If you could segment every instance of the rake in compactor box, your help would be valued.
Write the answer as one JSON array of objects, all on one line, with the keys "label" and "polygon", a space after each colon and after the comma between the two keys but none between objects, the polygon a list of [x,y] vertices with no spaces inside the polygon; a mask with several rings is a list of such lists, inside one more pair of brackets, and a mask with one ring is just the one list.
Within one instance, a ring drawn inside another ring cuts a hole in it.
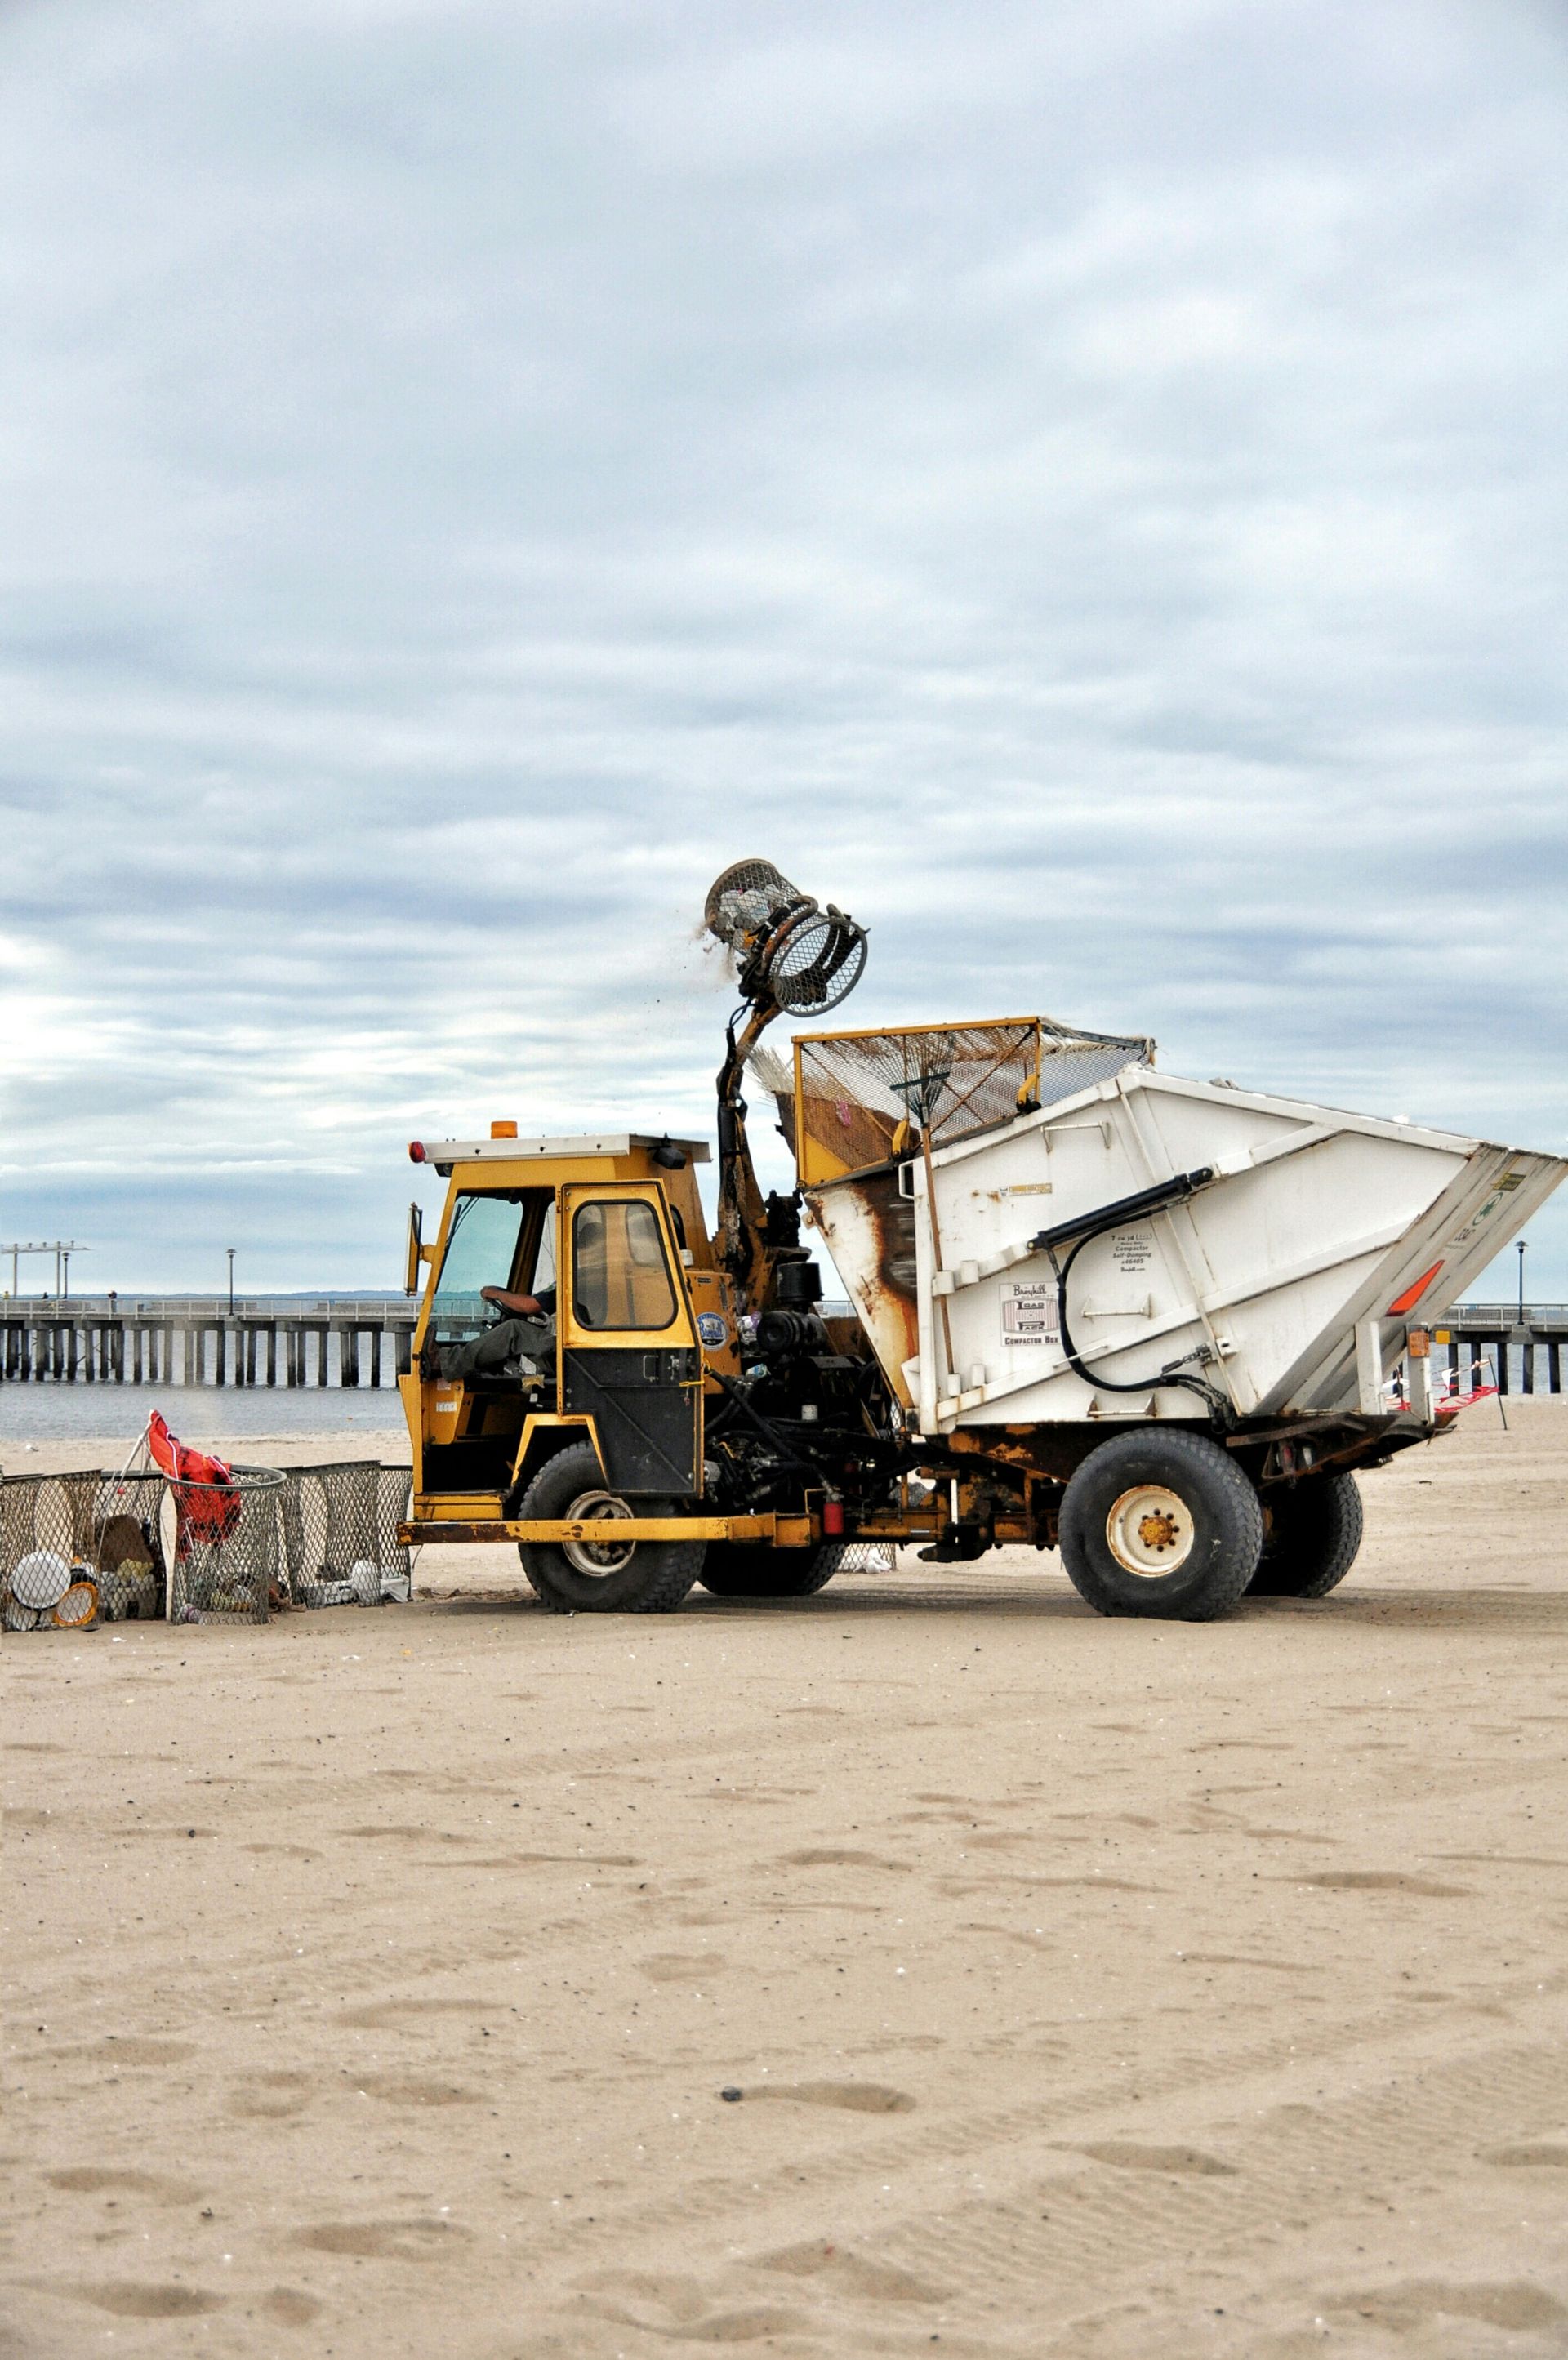
[{"label": "rake in compactor box", "polygon": [[[965,1561],[1003,1545],[1058,1547],[1079,1591],[1101,1612],[1208,1620],[1252,1591],[1321,1597],[1349,1570],[1362,1531],[1354,1474],[1442,1431],[1453,1412],[1431,1399],[1427,1331],[1563,1177],[1563,1159],[1158,1072],[1150,1040],[1099,1034],[1036,1017],[798,1035],[789,1066],[761,1043],[777,1016],[823,1016],[851,990],[866,962],[864,930],[756,860],[726,870],[707,896],[707,923],[735,961],[740,998],[718,1078],[718,1215],[710,1232],[695,1182],[708,1145],[645,1132],[530,1140],[498,1123],[488,1139],[411,1147],[449,1182],[438,1237],[427,1246],[411,1210],[408,1291],[423,1290],[411,1373],[400,1381],[415,1457],[411,1540],[515,1540],[533,1590],[554,1611],[667,1611],[698,1581],[724,1598],[806,1596],[830,1579],[851,1545],[919,1542],[929,1562]],[[797,1167],[795,1190],[762,1197],[748,1151],[746,1072],[773,1100]],[[801,1225],[814,1229],[850,1301],[850,1317],[823,1317],[820,1273]]]}]

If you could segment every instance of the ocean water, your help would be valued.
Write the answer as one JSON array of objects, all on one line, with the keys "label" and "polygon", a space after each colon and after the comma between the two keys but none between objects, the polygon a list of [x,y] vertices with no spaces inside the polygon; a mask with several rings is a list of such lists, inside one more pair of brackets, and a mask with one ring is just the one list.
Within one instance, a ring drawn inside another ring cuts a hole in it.
[{"label": "ocean water", "polygon": [[112,1441],[123,1437],[126,1451],[138,1437],[152,1409],[159,1410],[181,1439],[214,1444],[247,1442],[267,1437],[406,1435],[400,1398],[392,1389],[258,1389],[202,1386],[0,1382],[0,1463],[6,1463],[6,1443],[69,1440],[76,1437]]}]

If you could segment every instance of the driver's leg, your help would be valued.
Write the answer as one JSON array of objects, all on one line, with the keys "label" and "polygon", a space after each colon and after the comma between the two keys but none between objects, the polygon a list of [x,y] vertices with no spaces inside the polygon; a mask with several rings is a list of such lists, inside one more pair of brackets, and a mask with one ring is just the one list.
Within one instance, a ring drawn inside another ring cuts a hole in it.
[{"label": "driver's leg", "polygon": [[550,1324],[522,1317],[513,1317],[500,1321],[464,1349],[471,1357],[462,1374],[498,1374],[509,1364],[521,1360],[536,1363],[546,1371],[554,1364],[554,1332]]}]

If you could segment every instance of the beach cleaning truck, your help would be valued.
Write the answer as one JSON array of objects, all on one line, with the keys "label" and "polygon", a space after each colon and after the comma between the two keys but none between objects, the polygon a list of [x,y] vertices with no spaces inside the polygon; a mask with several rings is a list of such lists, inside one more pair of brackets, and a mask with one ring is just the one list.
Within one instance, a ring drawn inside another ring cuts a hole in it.
[{"label": "beach cleaning truck", "polygon": [[[853,1542],[915,1543],[938,1567],[1008,1546],[1057,1549],[1079,1592],[1101,1612],[1209,1620],[1251,1591],[1320,1598],[1350,1569],[1362,1535],[1356,1474],[1441,1433],[1453,1412],[1432,1397],[1431,1325],[1537,1210],[1568,1169],[1562,1158],[1159,1071],[1151,1040],[1100,1034],[1038,1017],[797,1034],[787,1065],[761,1041],[776,1017],[820,1018],[849,995],[866,964],[864,929],[797,890],[766,861],[728,869],[708,893],[706,923],[736,963],[739,1000],[718,1079],[717,1216],[710,1227],[696,1185],[708,1143],[650,1131],[531,1139],[499,1122],[487,1139],[413,1142],[409,1153],[448,1182],[434,1240],[411,1212],[408,1287],[423,1295],[402,1393],[413,1448],[412,1542],[516,1542],[532,1589],[554,1611],[668,1611],[698,1582],[724,1599],[800,1597],[822,1588]],[[746,1141],[746,1074],[772,1102],[795,1163],[795,1187],[762,1197]],[[514,1360],[478,1349],[495,1313],[484,1289],[548,1306]],[[826,1311],[820,1265],[804,1228],[836,1271],[850,1309]]]}]

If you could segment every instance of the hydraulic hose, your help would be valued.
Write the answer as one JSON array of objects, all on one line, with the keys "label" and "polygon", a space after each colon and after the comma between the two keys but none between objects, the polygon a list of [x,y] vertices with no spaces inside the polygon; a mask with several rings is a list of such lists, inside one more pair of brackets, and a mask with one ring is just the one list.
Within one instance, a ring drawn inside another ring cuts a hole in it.
[{"label": "hydraulic hose", "polygon": [[[1128,1221],[1185,1201],[1217,1177],[1213,1167],[1201,1167],[1039,1232],[1029,1242],[1047,1254],[1056,1275],[1059,1337],[1064,1355],[1072,1371],[1096,1389],[1128,1393],[1148,1392],[1159,1386],[1173,1386],[1192,1392],[1203,1400],[1214,1422],[1226,1428],[1234,1424],[1234,1408],[1223,1393],[1200,1377],[1185,1373],[1179,1363],[1167,1364],[1153,1380],[1118,1381],[1093,1372],[1084,1362],[1072,1341],[1067,1310],[1068,1282],[1076,1258],[1087,1244]],[[1073,1240],[1065,1259],[1058,1266],[1055,1248]]]}]

